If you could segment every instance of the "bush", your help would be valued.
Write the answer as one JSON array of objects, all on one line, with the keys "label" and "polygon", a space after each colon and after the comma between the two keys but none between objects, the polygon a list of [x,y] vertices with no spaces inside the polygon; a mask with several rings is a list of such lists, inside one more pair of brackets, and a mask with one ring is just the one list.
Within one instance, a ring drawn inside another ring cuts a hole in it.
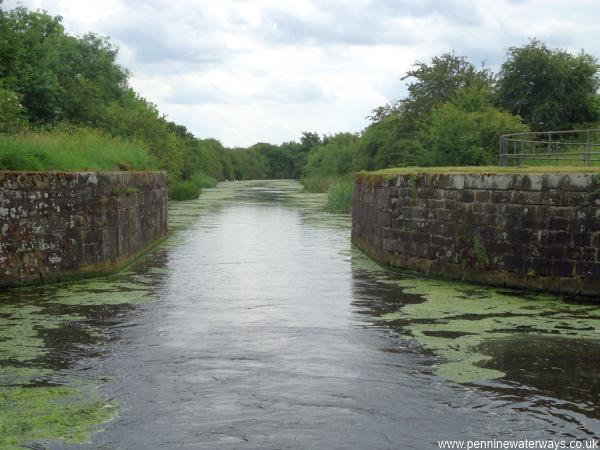
[{"label": "bush", "polygon": [[191,180],[187,180],[183,181],[178,181],[172,184],[169,188],[169,198],[175,201],[192,200],[197,199],[201,192],[201,188],[195,183]]},{"label": "bush", "polygon": [[354,181],[351,177],[346,177],[334,183],[330,188],[328,192],[327,199],[326,210],[333,213],[350,214],[352,207],[352,203],[354,191]]},{"label": "bush", "polygon": [[451,100],[433,109],[422,122],[419,138],[423,150],[417,157],[418,165],[430,166],[492,165],[497,163],[499,137],[504,134],[528,131],[528,127],[520,122],[520,118],[498,109],[490,105],[486,93],[475,88],[459,90]]},{"label": "bush", "polygon": [[12,133],[17,132],[25,128],[27,124],[27,122],[24,109],[20,102],[19,96],[11,90],[5,89],[0,86],[0,132],[7,133]]},{"label": "bush", "polygon": [[212,188],[216,186],[217,180],[209,176],[205,173],[203,171],[199,171],[192,176],[191,181],[199,188]]},{"label": "bush", "polygon": [[305,190],[310,193],[323,193],[328,191],[333,184],[335,184],[339,177],[331,176],[316,175],[312,176],[305,177],[300,180]]}]

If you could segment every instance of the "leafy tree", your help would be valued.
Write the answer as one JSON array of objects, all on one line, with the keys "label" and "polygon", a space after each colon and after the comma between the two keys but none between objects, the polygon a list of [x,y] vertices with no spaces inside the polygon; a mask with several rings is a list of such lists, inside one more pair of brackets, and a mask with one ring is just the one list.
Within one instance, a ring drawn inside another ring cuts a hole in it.
[{"label": "leafy tree", "polygon": [[302,152],[307,153],[311,150],[318,145],[322,144],[322,141],[318,133],[310,132],[302,132],[302,135],[300,139],[300,145],[301,143],[300,149]]},{"label": "leafy tree", "polygon": [[489,93],[479,87],[473,86],[457,91],[450,100],[434,108],[421,125],[419,140],[422,148],[417,160],[419,165],[430,166],[477,165],[488,165],[497,163],[497,153],[499,137],[504,134],[527,131],[527,127],[521,123],[518,117],[497,109],[491,105]]},{"label": "leafy tree", "polygon": [[284,153],[286,158],[290,158],[290,172],[287,172],[289,177],[296,179],[300,178],[304,169],[307,156],[306,147],[299,143],[294,141],[289,141],[281,144],[278,148],[279,151]]},{"label": "leafy tree", "polygon": [[5,86],[19,94],[31,120],[35,122],[50,122],[56,119],[60,113],[60,102],[61,88],[57,75],[53,69],[57,64],[57,53],[55,49],[57,41],[64,32],[60,17],[52,17],[44,13],[32,12],[22,7],[18,7],[8,12],[4,12],[0,17],[0,76]]},{"label": "leafy tree", "polygon": [[457,56],[452,53],[445,53],[438,57],[434,57],[429,65],[418,60],[413,67],[401,80],[414,79],[408,86],[409,97],[400,101],[402,111],[415,120],[430,111],[436,106],[450,99],[457,90],[466,88],[475,85],[485,89],[491,87],[492,77],[490,71],[484,68],[478,69],[464,57]]},{"label": "leafy tree", "polygon": [[27,123],[25,112],[25,110],[21,104],[19,96],[14,91],[0,87],[0,133],[14,133],[24,128]]},{"label": "leafy tree", "polygon": [[415,153],[418,148],[418,143],[413,136],[408,136],[406,132],[407,127],[406,122],[407,118],[401,114],[392,114],[380,121],[369,126],[364,132],[360,140],[357,152],[353,161],[352,170],[370,170],[396,166],[414,165],[415,161]]},{"label": "leafy tree", "polygon": [[436,106],[448,100],[457,90],[474,85],[487,89],[491,88],[493,77],[489,70],[483,68],[477,68],[464,57],[457,56],[453,53],[445,53],[433,58],[429,64],[418,60],[413,64],[413,68],[404,75],[401,80],[411,80],[407,87],[408,96],[394,103],[382,106],[373,110],[371,119],[377,122],[390,115],[395,114],[405,115],[406,119],[403,123],[407,132],[414,132],[417,128],[418,121]]},{"label": "leafy tree", "polygon": [[575,56],[563,50],[549,48],[542,42],[533,38],[526,46],[509,48],[507,59],[501,67],[497,83],[497,105],[521,117],[525,122],[537,130],[570,129],[576,124],[596,122],[600,119],[600,111],[598,107],[598,89],[600,85],[599,66],[596,58],[582,52]]},{"label": "leafy tree", "polygon": [[359,136],[351,133],[339,133],[333,136],[328,136],[323,139],[324,143],[313,148],[308,157],[304,172],[305,176],[326,175],[344,175],[348,173],[352,170],[352,162],[358,146]]},{"label": "leafy tree", "polygon": [[116,63],[117,50],[108,39],[89,33],[80,38],[66,34],[60,16],[53,17],[43,12],[32,12],[22,6],[0,14],[0,76],[6,86],[19,94],[32,122],[37,123],[49,123],[61,120],[92,125],[103,113],[103,107],[111,101],[119,99],[127,85],[128,72]]},{"label": "leafy tree", "polygon": [[450,100],[458,93],[471,88],[490,100],[493,77],[488,69],[476,67],[465,58],[451,53],[445,53],[432,59],[430,63],[416,61],[412,68],[401,80],[410,80],[407,97],[398,101],[375,109],[370,117],[373,122],[365,131],[360,143],[360,147],[353,164],[354,169],[375,169],[396,166],[414,165],[418,162],[423,163],[424,155],[431,155],[430,151],[424,151],[422,131],[423,124],[430,120],[434,110]]},{"label": "leafy tree", "polygon": [[89,33],[80,38],[65,35],[60,41],[58,64],[55,70],[62,88],[61,99],[62,119],[92,125],[96,123],[104,113],[104,108],[109,102],[121,100],[128,88],[127,81],[130,73],[116,63],[117,49],[107,38],[100,37],[92,33]]}]

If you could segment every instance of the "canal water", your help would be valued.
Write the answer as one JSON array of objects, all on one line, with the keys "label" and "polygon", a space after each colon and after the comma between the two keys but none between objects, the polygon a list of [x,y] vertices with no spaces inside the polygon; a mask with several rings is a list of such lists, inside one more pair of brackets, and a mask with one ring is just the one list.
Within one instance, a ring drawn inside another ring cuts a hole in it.
[{"label": "canal water", "polygon": [[199,200],[170,205],[171,236],[166,242],[125,271],[113,277],[60,285],[0,292],[0,448],[65,449],[235,449],[239,448],[294,449],[438,449],[436,441],[449,439],[554,440],[590,439],[600,434],[600,308],[550,297],[393,274],[372,263],[350,245],[350,217],[324,213],[324,195],[304,193],[295,181],[224,182],[218,188],[205,190]]}]

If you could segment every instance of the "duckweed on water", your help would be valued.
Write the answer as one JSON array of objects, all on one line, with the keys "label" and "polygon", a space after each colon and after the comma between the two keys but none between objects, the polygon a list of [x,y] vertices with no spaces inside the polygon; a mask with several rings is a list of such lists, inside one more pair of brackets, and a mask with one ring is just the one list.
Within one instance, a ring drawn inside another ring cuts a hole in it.
[{"label": "duckweed on water", "polygon": [[85,389],[60,386],[58,387],[0,387],[0,446],[3,450],[23,448],[23,444],[51,440],[59,440],[69,443],[82,443],[89,440],[93,431],[93,426],[110,420],[114,414],[114,405],[99,400]]},{"label": "duckweed on water", "polygon": [[597,306],[572,304],[548,295],[527,295],[461,283],[400,276],[386,271],[370,262],[361,262],[360,266],[375,275],[380,282],[400,287],[404,293],[420,295],[424,302],[401,305],[398,311],[382,315],[381,320],[399,326],[420,342],[423,348],[434,352],[445,359],[436,369],[438,375],[460,383],[466,383],[504,377],[504,372],[484,367],[491,357],[485,353],[484,344],[494,340],[517,338],[526,335],[539,337],[548,336],[560,336],[566,338],[599,340],[600,336],[600,310]]},{"label": "duckweed on water", "polygon": [[[69,336],[73,333],[83,333],[81,339],[101,339],[105,333],[102,328],[90,324],[86,308],[91,307],[90,311],[122,304],[138,304],[155,298],[149,286],[154,280],[151,274],[139,276],[135,273],[125,273],[116,277],[90,280],[50,287],[21,289],[0,294],[0,411],[0,449],[21,448],[24,444],[60,440],[69,443],[82,443],[89,440],[95,430],[93,426],[109,420],[116,412],[115,405],[103,401],[92,393],[98,383],[73,376],[68,368],[55,367],[48,356],[56,357],[56,330]],[[69,349],[57,350],[68,352],[59,359],[61,364],[70,364]],[[67,338],[66,345],[73,345],[72,341]]]},{"label": "duckweed on water", "polygon": [[110,288],[104,289],[90,289],[74,287],[62,290],[50,302],[65,305],[81,306],[79,305],[108,305],[131,304],[138,304],[152,300],[154,298],[149,291],[139,288],[139,284],[137,288],[121,286],[117,283],[113,283]]},{"label": "duckweed on water", "polygon": [[40,336],[41,330],[49,330],[58,328],[67,322],[82,320],[82,316],[69,314],[49,317],[43,313],[43,308],[30,305],[0,305],[0,363],[4,361],[14,361],[23,362],[35,359],[47,353],[45,342]]}]

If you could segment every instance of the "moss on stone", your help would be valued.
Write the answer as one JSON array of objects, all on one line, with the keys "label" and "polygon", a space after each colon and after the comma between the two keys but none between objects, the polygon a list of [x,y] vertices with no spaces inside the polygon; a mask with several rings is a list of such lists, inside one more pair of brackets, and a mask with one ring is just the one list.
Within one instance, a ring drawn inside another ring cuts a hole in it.
[{"label": "moss on stone", "polygon": [[451,167],[406,167],[392,168],[369,172],[365,171],[358,172],[358,175],[362,178],[372,179],[374,177],[381,179],[391,175],[407,175],[430,174],[541,174],[564,173],[600,173],[600,166],[592,166],[588,167],[580,166],[523,166],[515,167],[493,166],[459,166]]}]

